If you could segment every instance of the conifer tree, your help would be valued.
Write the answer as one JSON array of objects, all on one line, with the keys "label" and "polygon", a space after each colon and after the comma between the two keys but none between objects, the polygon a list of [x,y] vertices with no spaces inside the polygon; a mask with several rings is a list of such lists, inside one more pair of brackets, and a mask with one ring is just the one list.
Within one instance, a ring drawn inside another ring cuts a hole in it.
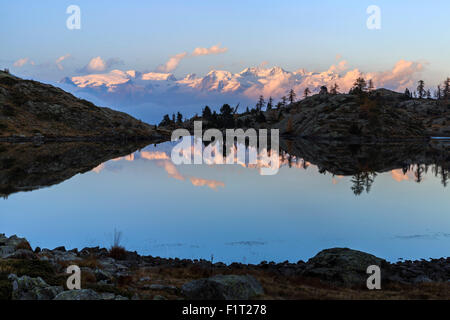
[{"label": "conifer tree", "polygon": [[304,98],[307,98],[308,97],[310,93],[310,89],[307,87],[306,89],[305,87],[304,94]]},{"label": "conifer tree", "polygon": [[296,98],[296,94],[292,88],[289,92],[288,97],[288,99],[291,105],[292,104],[294,103]]}]

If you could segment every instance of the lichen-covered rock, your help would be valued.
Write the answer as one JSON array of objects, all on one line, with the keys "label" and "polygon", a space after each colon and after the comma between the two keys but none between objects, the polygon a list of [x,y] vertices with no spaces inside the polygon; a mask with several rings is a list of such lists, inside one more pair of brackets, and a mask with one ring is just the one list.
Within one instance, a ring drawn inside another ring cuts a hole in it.
[{"label": "lichen-covered rock", "polygon": [[13,235],[10,237],[6,237],[5,234],[0,234],[0,258],[6,258],[12,254],[13,254],[18,250],[18,246],[24,243],[28,243],[25,238],[21,238],[15,235]]},{"label": "lichen-covered rock", "polygon": [[57,295],[54,300],[102,300],[102,296],[93,290],[91,289],[82,289],[80,290],[71,290],[62,292]]},{"label": "lichen-covered rock", "polygon": [[208,278],[196,280],[187,283],[182,286],[182,292],[188,299],[201,300],[247,300],[255,297],[264,294],[261,284],[253,277],[249,275],[218,275]]},{"label": "lichen-covered rock", "polygon": [[0,234],[0,246],[6,246],[17,247],[18,245],[28,241],[24,238],[21,238],[16,235],[13,235],[9,237],[6,237],[5,234]]},{"label": "lichen-covered rock", "polygon": [[53,299],[56,295],[63,291],[63,286],[51,286],[46,283],[41,277],[33,278],[26,276],[19,277],[15,274],[11,274],[8,278],[12,283],[12,300],[49,300]]},{"label": "lichen-covered rock", "polygon": [[317,277],[323,280],[347,286],[361,286],[365,285],[368,277],[367,268],[372,265],[376,265],[381,268],[388,263],[384,260],[373,255],[360,251],[354,250],[347,248],[334,248],[321,251],[315,256],[308,260],[306,269],[303,273],[304,276]]},{"label": "lichen-covered rock", "polygon": [[8,259],[19,259],[32,260],[36,260],[37,258],[33,251],[25,249],[19,249],[14,251],[9,254],[3,256],[3,258]]}]

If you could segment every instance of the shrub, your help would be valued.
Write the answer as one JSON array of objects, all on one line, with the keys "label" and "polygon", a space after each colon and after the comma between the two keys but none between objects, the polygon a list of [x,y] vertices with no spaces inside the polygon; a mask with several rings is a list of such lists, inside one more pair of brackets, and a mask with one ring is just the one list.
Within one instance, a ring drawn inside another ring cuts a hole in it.
[{"label": "shrub", "polygon": [[126,257],[127,252],[124,247],[120,245],[121,237],[122,237],[122,233],[115,230],[114,231],[114,237],[113,244],[109,251],[109,256],[117,260],[124,260]]},{"label": "shrub", "polygon": [[118,246],[114,246],[110,248],[109,253],[109,257],[113,258],[117,260],[125,260],[127,252],[124,247]]}]

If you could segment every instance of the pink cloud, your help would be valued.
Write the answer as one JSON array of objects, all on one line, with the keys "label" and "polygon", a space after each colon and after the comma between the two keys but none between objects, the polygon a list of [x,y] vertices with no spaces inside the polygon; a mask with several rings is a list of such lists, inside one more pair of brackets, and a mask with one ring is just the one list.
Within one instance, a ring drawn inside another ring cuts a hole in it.
[{"label": "pink cloud", "polygon": [[224,187],[225,185],[224,183],[220,181],[203,179],[201,178],[191,177],[190,180],[193,186],[207,186],[212,189],[217,191],[217,188],[220,187]]},{"label": "pink cloud", "polygon": [[157,70],[157,71],[162,72],[169,72],[175,70],[178,66],[182,59],[184,59],[187,55],[186,51],[175,55],[169,58],[169,59],[165,64],[158,67]]},{"label": "pink cloud", "polygon": [[420,72],[424,69],[424,65],[422,63],[403,60],[399,60],[392,69],[384,72],[372,73],[367,73],[367,78],[373,80],[377,87],[382,87],[391,88],[395,90],[401,91],[408,87],[414,86],[416,82],[414,75]]},{"label": "pink cloud", "polygon": [[18,68],[22,67],[28,63],[29,63],[29,64],[34,66],[35,65],[34,61],[33,61],[28,58],[22,58],[14,62],[13,66]]},{"label": "pink cloud", "polygon": [[55,61],[56,65],[57,66],[59,70],[63,70],[64,69],[62,65],[62,62],[67,59],[71,57],[70,53],[60,57]]},{"label": "pink cloud", "polygon": [[220,48],[220,44],[212,46],[209,48],[200,48],[202,47],[195,48],[192,54],[192,56],[197,56],[208,55],[219,54],[224,53],[228,51],[228,48]]}]

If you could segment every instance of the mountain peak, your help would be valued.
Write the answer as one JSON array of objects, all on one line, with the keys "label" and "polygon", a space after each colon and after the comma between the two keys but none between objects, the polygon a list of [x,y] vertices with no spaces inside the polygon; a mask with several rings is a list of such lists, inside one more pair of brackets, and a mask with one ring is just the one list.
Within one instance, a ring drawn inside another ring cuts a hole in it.
[{"label": "mountain peak", "polygon": [[149,72],[147,73],[142,74],[142,80],[146,80],[167,81],[178,81],[172,73],[165,73],[153,72]]}]

